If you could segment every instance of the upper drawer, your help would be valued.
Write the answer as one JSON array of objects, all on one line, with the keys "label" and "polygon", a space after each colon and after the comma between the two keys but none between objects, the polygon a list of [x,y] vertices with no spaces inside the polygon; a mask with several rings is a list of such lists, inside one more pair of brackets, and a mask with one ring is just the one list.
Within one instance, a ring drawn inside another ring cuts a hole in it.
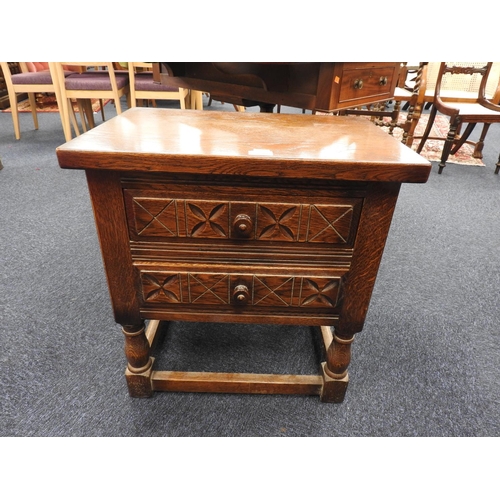
[{"label": "upper drawer", "polygon": [[260,201],[252,200],[252,196],[239,193],[234,201],[223,196],[203,196],[203,188],[198,197],[169,196],[165,193],[146,191],[139,189],[125,189],[125,199],[130,237],[132,241],[173,241],[173,239],[190,239],[195,243],[204,240],[249,241],[267,243],[277,242],[282,243],[332,244],[348,248],[353,246],[356,229],[362,202],[362,198],[322,198],[315,200],[277,200],[265,197]]},{"label": "upper drawer", "polygon": [[398,77],[395,66],[388,66],[386,67],[369,68],[365,69],[361,68],[345,69],[343,72],[339,100],[339,105],[345,106],[352,105],[363,104],[363,99],[369,98],[369,102],[375,102],[377,99],[382,100],[392,98],[393,80]]}]

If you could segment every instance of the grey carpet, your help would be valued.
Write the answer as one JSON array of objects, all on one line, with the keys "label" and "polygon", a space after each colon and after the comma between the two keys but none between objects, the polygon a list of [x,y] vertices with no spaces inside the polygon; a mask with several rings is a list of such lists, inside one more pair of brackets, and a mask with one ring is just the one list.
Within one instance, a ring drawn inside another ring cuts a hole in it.
[{"label": "grey carpet", "polygon": [[[500,223],[500,177],[493,174],[500,147],[500,126],[491,126],[484,151],[486,167],[449,165],[441,176],[434,165],[428,184],[403,186],[364,329],[356,338],[350,370],[350,383],[344,404],[322,404],[317,397],[159,393],[148,399],[129,399],[124,378],[123,337],[112,316],[84,173],[59,169],[54,149],[64,141],[58,114],[40,114],[40,129],[34,132],[30,114],[21,114],[21,141],[15,141],[10,113],[0,113],[0,155],[4,168],[0,172],[0,436],[500,436]],[[257,370],[311,374],[317,369],[318,343],[310,329],[299,327],[258,326],[174,323],[167,333],[159,361],[162,366],[183,369]],[[112,105],[106,106],[106,115],[113,116]]]}]

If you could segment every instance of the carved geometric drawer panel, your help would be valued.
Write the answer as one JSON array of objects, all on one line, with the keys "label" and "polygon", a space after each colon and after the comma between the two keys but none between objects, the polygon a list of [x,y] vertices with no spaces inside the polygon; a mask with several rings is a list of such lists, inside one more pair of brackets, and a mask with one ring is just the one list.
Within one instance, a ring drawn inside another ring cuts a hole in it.
[{"label": "carved geometric drawer panel", "polygon": [[[259,241],[303,242],[338,244],[352,244],[353,234],[354,216],[361,201],[357,199],[340,199],[330,204],[251,202],[158,198],[130,195],[127,205],[131,240],[140,240],[172,238],[243,239]],[[238,231],[236,221],[243,216],[248,226],[247,231],[243,236]]]},{"label": "carved geometric drawer panel", "polygon": [[219,305],[239,305],[235,297],[235,288],[242,285],[248,290],[248,300],[243,307],[248,306],[268,307],[333,308],[337,306],[339,301],[342,276],[336,276],[328,277],[260,274],[177,272],[150,270],[140,270],[140,276],[144,304],[188,304],[204,306]]}]

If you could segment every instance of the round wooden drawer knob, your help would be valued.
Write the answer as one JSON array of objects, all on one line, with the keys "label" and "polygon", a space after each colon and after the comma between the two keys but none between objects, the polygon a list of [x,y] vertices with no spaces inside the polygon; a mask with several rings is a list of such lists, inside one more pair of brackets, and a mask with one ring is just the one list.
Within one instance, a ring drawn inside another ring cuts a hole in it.
[{"label": "round wooden drawer knob", "polygon": [[241,237],[248,238],[252,236],[253,230],[254,225],[252,219],[248,215],[244,214],[239,214],[234,218],[233,225],[233,229],[236,236]]},{"label": "round wooden drawer knob", "polygon": [[243,285],[238,285],[234,288],[233,295],[234,301],[236,306],[242,306],[247,304],[250,298],[250,294],[247,286]]}]

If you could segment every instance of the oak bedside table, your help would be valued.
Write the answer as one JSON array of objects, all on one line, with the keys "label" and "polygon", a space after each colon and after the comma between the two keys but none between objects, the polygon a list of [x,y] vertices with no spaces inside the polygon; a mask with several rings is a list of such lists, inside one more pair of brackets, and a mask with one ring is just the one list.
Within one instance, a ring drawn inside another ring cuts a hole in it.
[{"label": "oak bedside table", "polygon": [[[278,394],[317,394],[325,402],[342,402],[347,387],[350,347],[356,333],[362,330],[400,187],[402,182],[426,183],[432,165],[367,120],[353,117],[172,110],[135,107],[56,149],[61,168],[85,169],[115,318],[123,328],[127,361],[126,376],[131,397],[147,397],[157,391],[230,392]],[[308,325],[320,327],[327,354],[316,375],[296,375],[155,371],[151,347],[161,321],[187,321]]]}]

